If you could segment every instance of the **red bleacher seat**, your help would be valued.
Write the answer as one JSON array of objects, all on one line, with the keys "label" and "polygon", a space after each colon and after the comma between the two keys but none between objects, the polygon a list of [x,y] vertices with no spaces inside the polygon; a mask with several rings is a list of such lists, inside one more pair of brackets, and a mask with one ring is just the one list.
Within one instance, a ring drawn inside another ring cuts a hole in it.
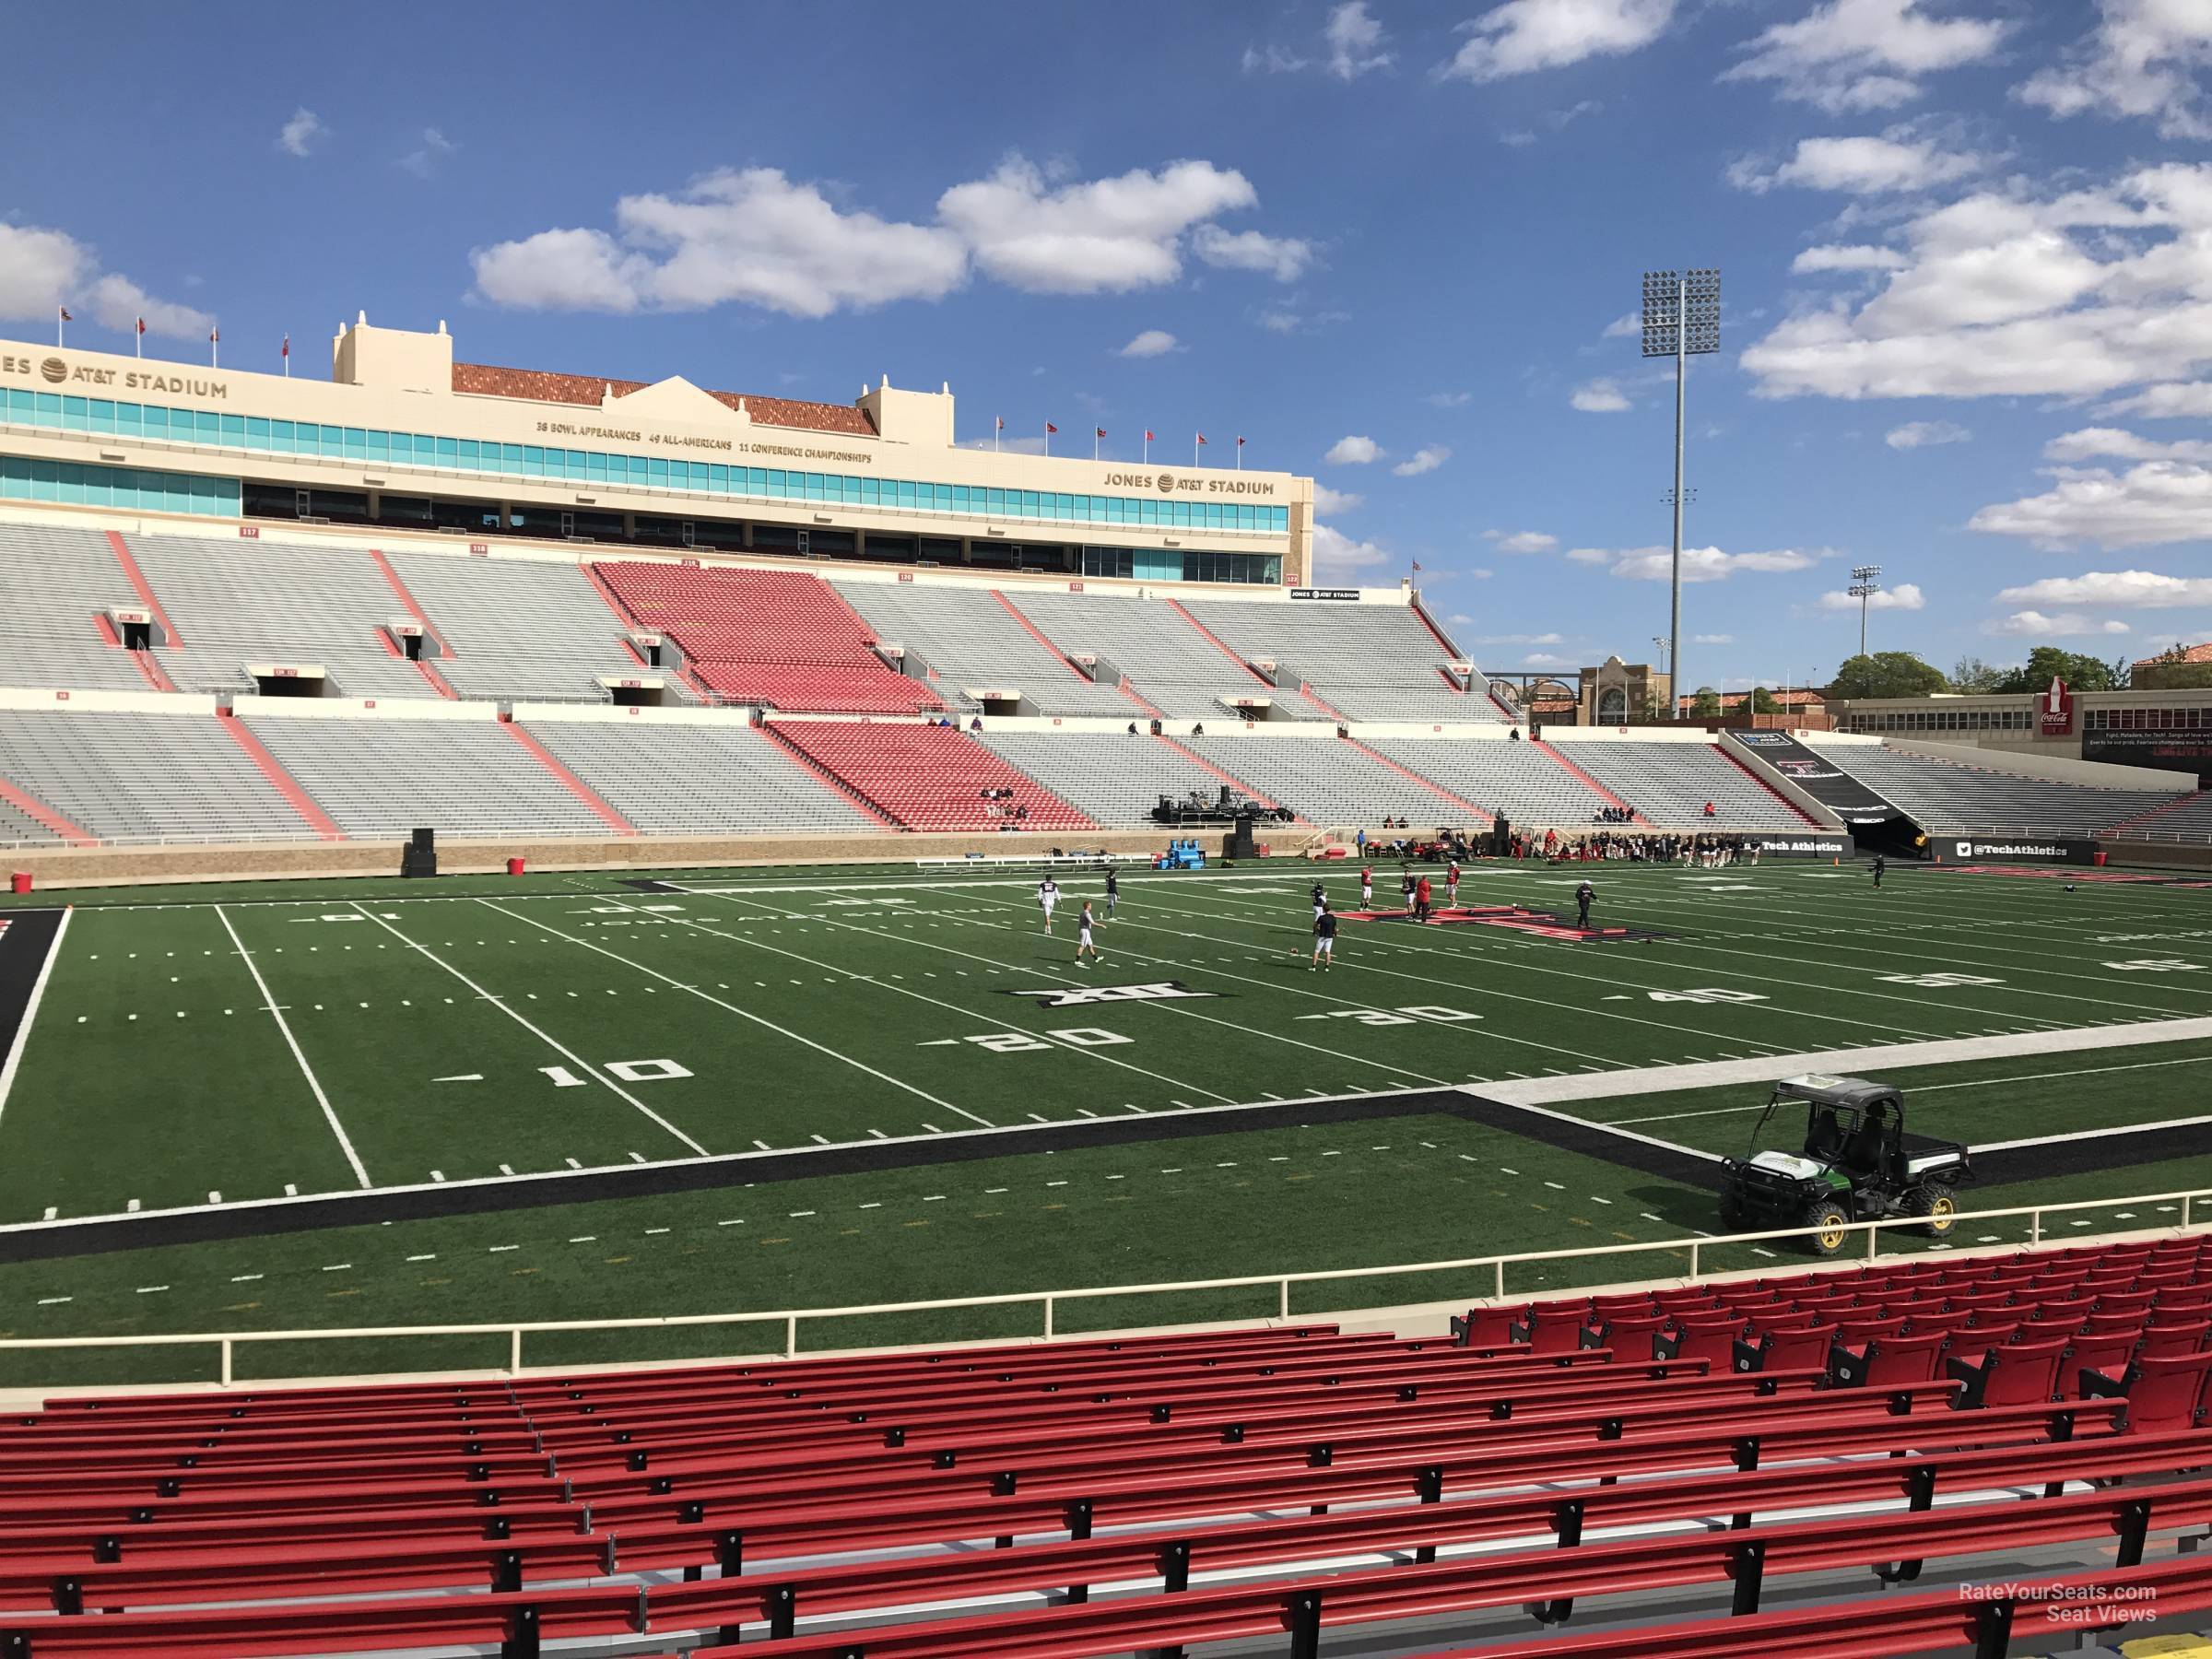
[{"label": "red bleacher seat", "polygon": [[2036,1343],[2016,1343],[1985,1350],[1977,1359],[1952,1359],[1947,1362],[1947,1374],[1964,1385],[1958,1405],[1963,1408],[1977,1408],[1986,1405],[2014,1405],[2058,1398],[2062,1367],[2070,1347],[2064,1338]]},{"label": "red bleacher seat", "polygon": [[1830,1350],[1830,1374],[1839,1386],[1865,1386],[1877,1389],[1935,1378],[1947,1338],[1940,1334],[1917,1336],[1892,1334],[1874,1336],[1862,1344],[1838,1342]]},{"label": "red bleacher seat", "polygon": [[708,690],[731,701],[767,704],[785,711],[892,714],[941,710],[944,705],[924,681],[898,673],[875,653],[873,631],[830,584],[808,572],[695,567],[675,563],[613,561],[593,567],[640,627],[664,632],[682,653],[693,676]]},{"label": "red bleacher seat", "polygon": [[[767,726],[772,735],[900,824],[919,831],[992,830],[1011,827],[1031,831],[1097,829],[1090,818],[988,748],[955,728],[909,722],[780,721]],[[985,799],[985,792],[1011,791],[1006,799]]]},{"label": "red bleacher seat", "polygon": [[2212,1354],[2196,1353],[2169,1357],[2136,1358],[2122,1373],[2082,1370],[2078,1382],[2084,1399],[2120,1396],[2126,1400],[2130,1432],[2159,1432],[2201,1427],[2206,1418],[2207,1391],[2212,1391]]}]

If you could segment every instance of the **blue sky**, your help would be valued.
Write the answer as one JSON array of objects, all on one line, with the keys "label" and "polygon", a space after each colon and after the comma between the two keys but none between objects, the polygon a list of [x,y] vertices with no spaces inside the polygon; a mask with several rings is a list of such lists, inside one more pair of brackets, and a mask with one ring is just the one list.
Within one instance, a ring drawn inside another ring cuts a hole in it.
[{"label": "blue sky", "polygon": [[284,333],[311,373],[341,318],[454,329],[464,359],[845,401],[878,375],[958,393],[962,437],[1108,429],[1107,453],[1134,456],[1147,425],[1179,460],[1204,429],[1211,460],[1310,472],[1324,485],[1325,576],[1383,583],[1420,559],[1426,591],[1486,667],[1647,658],[1664,628],[1672,389],[1621,328],[1647,267],[1717,264],[1725,274],[1724,350],[1692,368],[1688,677],[1731,687],[1825,677],[1856,643],[1849,566],[1885,567],[1875,645],[2007,662],[2046,640],[2110,657],[2212,636],[2212,6],[2148,0],[1508,0],[1508,4],[1169,6],[1125,0],[1112,6],[546,6],[524,26],[507,7],[20,8],[9,21],[14,68],[0,114],[0,324],[38,339],[66,300],[76,344],[126,349],[131,317],[149,317],[149,350],[197,360],[219,321],[226,365],[274,369]]}]

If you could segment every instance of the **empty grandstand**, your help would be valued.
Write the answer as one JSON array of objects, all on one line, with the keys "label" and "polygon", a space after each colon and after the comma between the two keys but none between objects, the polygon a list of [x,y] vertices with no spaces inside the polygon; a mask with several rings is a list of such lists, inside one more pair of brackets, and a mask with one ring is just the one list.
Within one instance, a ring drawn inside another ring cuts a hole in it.
[{"label": "empty grandstand", "polygon": [[780,834],[883,830],[883,820],[796,758],[786,747],[746,724],[544,720],[529,722],[527,730],[544,747],[640,830],[648,833]]},{"label": "empty grandstand", "polygon": [[1465,690],[1453,682],[1449,665],[1453,656],[1422,614],[1404,605],[1311,602],[1265,606],[1223,604],[1210,598],[1193,597],[1178,603],[1232,656],[1246,665],[1273,665],[1273,677],[1287,697],[1303,684],[1328,710],[1347,719],[1380,722],[1406,721],[1450,724],[1497,724],[1504,718],[1479,673],[1470,670]]},{"label": "empty grandstand", "polygon": [[[1122,736],[1012,730],[985,732],[980,739],[985,746],[1102,825],[1126,826],[1148,824],[1160,796],[1180,803],[1194,791],[1214,801],[1225,786],[1240,795],[1261,796],[1261,793],[1184,747],[1184,740],[1140,735]],[[1258,805],[1277,805],[1262,795]]]},{"label": "empty grandstand", "polygon": [[0,779],[93,839],[125,841],[215,841],[313,838],[320,832],[318,818],[288,797],[281,779],[254,754],[253,734],[205,712],[167,713],[30,712],[0,710]]},{"label": "empty grandstand", "polygon": [[1477,805],[1494,817],[1502,814],[1515,825],[1590,825],[1604,809],[1623,804],[1558,757],[1559,745],[1501,741],[1453,743],[1447,740],[1376,738],[1370,745],[1379,754]]},{"label": "empty grandstand", "polygon": [[909,653],[909,673],[924,666],[928,686],[950,707],[970,714],[994,701],[1045,715],[1135,716],[1145,712],[1138,701],[1112,686],[1094,683],[994,592],[967,586],[847,582],[831,584],[867,622],[877,639]]},{"label": "empty grandstand", "polygon": [[1490,810],[1359,742],[1324,737],[1181,736],[1178,741],[1216,767],[1231,773],[1311,822],[1321,825],[1375,827],[1388,818],[1422,827],[1452,826],[1469,829],[1488,824]]},{"label": "empty grandstand", "polygon": [[1092,820],[999,755],[958,730],[935,724],[818,721],[776,722],[770,734],[891,822],[917,830],[1053,830],[1096,827]]},{"label": "empty grandstand", "polygon": [[430,665],[460,698],[500,698],[547,701],[605,701],[604,678],[659,677],[670,701],[691,700],[694,694],[674,672],[653,668],[624,637],[634,628],[576,564],[566,561],[457,557],[397,551],[386,555],[394,573],[419,607],[444,650]]},{"label": "empty grandstand", "polygon": [[21,687],[58,686],[131,691],[166,688],[147,650],[128,650],[111,612],[144,608],[145,602],[116,557],[111,537],[96,527],[0,521],[0,683]]},{"label": "empty grandstand", "polygon": [[[1091,659],[1093,672],[1110,684],[1121,683],[1150,710],[1171,719],[1203,721],[1235,714],[1237,698],[1273,697],[1274,688],[1254,672],[1229,661],[1174,603],[1157,600],[1131,601],[1127,596],[1037,592],[1011,596],[1009,603],[1070,660]],[[1286,712],[1311,718],[1321,712],[1294,699]]]},{"label": "empty grandstand", "polygon": [[1709,743],[1596,741],[1550,745],[1553,757],[1571,763],[1647,822],[1670,826],[1697,825],[1723,832],[1803,830],[1811,820]]},{"label": "empty grandstand", "polygon": [[1924,829],[1936,833],[2013,830],[2049,834],[2089,835],[2111,828],[2181,796],[2180,779],[2167,785],[2147,782],[2143,789],[2107,788],[2047,781],[1867,744],[1822,745],[1819,754],[1896,805]]}]

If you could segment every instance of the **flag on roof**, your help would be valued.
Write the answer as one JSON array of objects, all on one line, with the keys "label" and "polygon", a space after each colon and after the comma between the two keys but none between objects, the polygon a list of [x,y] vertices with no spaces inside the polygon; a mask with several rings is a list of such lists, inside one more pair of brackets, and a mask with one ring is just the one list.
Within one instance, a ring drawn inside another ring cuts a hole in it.
[{"label": "flag on roof", "polygon": [[1053,424],[1048,421],[1045,426],[1045,431],[1049,434],[1057,434],[1059,429]]},{"label": "flag on roof", "polygon": [[1208,441],[1203,433],[1196,434],[1196,442],[1200,445],[1206,445]]},{"label": "flag on roof", "polygon": [[64,306],[60,306],[58,310],[59,320],[63,322],[74,321],[74,315]]},{"label": "flag on roof", "polygon": [[1102,427],[1098,427],[1094,429],[1094,436],[1100,439],[1104,438],[1107,434],[1106,429]]}]

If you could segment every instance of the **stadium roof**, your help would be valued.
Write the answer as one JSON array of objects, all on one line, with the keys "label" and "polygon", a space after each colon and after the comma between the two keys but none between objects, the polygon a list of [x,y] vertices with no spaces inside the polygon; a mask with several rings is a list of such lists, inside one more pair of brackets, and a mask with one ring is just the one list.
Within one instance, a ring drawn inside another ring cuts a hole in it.
[{"label": "stadium roof", "polygon": [[2132,665],[2136,668],[2154,666],[2173,662],[2189,663],[2212,663],[2212,641],[2182,649],[2177,656],[2161,653],[2136,661]]},{"label": "stadium roof", "polygon": [[[458,394],[504,397],[597,407],[609,388],[618,398],[644,389],[652,382],[457,362],[453,365],[453,390]],[[712,390],[707,394],[735,410],[741,405],[755,421],[767,425],[866,436],[876,435],[868,415],[859,407]]]}]

